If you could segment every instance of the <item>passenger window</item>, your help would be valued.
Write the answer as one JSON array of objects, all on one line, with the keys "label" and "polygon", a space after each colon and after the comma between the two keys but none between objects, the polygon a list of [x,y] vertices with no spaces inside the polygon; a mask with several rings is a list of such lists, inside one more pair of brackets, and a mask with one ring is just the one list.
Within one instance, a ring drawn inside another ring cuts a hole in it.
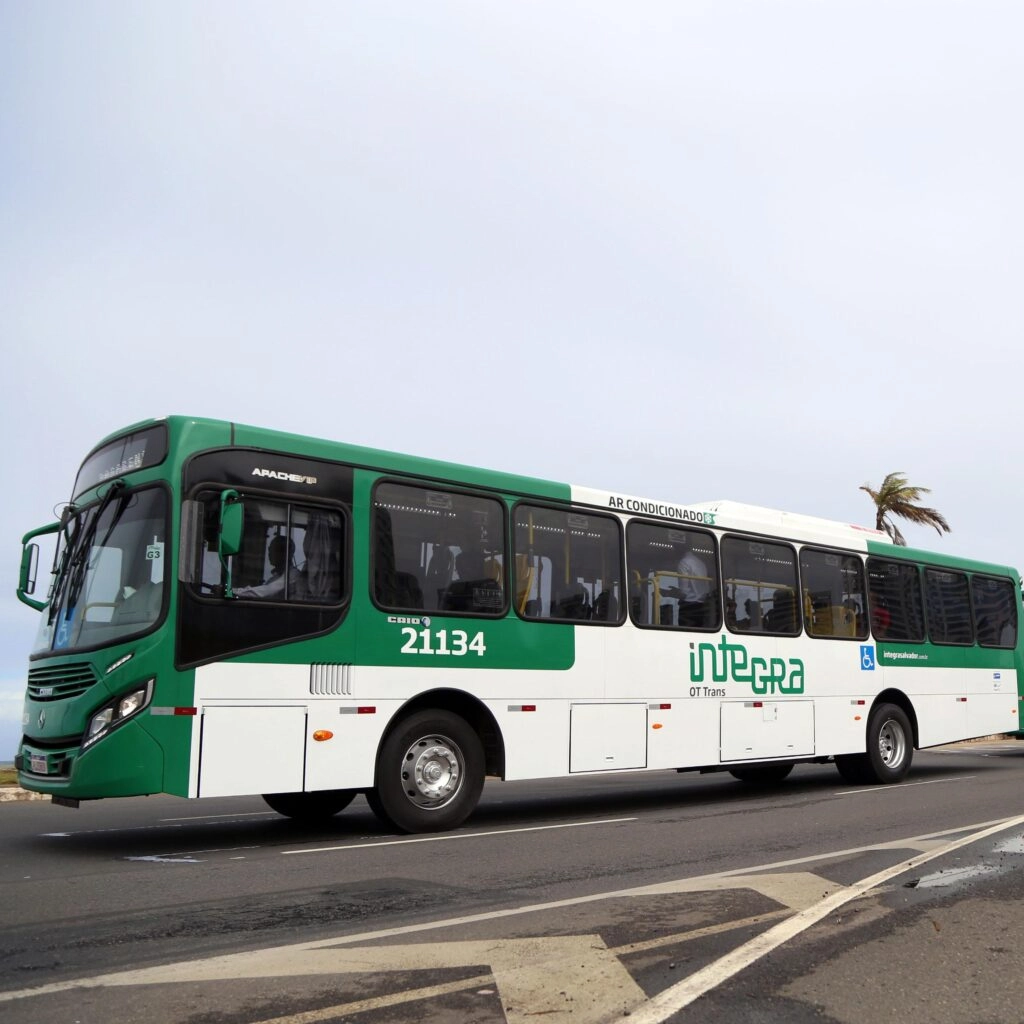
[{"label": "passenger window", "polygon": [[800,553],[803,612],[807,631],[811,636],[836,638],[865,639],[868,634],[863,564],[858,556],[807,548],[803,548]]},{"label": "passenger window", "polygon": [[988,647],[1013,648],[1016,644],[1018,626],[1017,607],[1015,598],[1016,588],[1012,581],[975,576],[971,582],[976,631],[979,644]]},{"label": "passenger window", "polygon": [[967,576],[963,573],[929,568],[925,570],[925,590],[927,619],[929,636],[933,642],[943,644],[970,645],[974,638]]},{"label": "passenger window", "polygon": [[727,536],[721,541],[721,557],[727,609],[736,608],[736,620],[732,628],[740,632],[769,633],[795,636],[801,629],[800,603],[798,599],[796,560],[794,551],[790,546],[764,540]]},{"label": "passenger window", "polygon": [[923,642],[925,634],[923,602],[918,568],[912,564],[869,557],[867,564],[868,581],[870,630],[876,639],[904,642]]},{"label": "passenger window", "polygon": [[520,504],[514,511],[515,609],[523,618],[613,624],[622,622],[621,575],[622,553],[621,532],[617,520],[600,514]]},{"label": "passenger window", "polygon": [[637,625],[662,628],[717,629],[721,622],[717,559],[714,536],[704,531],[633,521],[627,526],[627,543],[630,616]]},{"label": "passenger window", "polygon": [[382,481],[374,493],[372,535],[374,598],[381,608],[454,614],[500,616],[506,612],[504,513],[502,503],[487,497]]}]

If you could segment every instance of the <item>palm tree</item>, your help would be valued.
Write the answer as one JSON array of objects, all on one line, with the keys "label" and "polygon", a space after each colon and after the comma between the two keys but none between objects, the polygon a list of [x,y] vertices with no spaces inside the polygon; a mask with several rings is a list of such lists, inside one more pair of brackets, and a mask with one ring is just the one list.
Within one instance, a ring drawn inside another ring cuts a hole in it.
[{"label": "palm tree", "polygon": [[891,517],[897,516],[919,525],[933,526],[938,533],[950,532],[950,528],[944,516],[936,510],[917,504],[921,496],[930,493],[930,488],[909,485],[906,476],[899,472],[894,472],[887,475],[877,490],[866,484],[859,488],[869,494],[876,506],[876,529],[884,530],[897,545],[906,545],[906,541]]}]

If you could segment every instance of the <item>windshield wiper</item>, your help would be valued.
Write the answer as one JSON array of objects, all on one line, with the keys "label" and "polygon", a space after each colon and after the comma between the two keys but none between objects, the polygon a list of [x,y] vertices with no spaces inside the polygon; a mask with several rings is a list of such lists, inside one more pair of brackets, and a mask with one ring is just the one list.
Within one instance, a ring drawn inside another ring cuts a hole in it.
[{"label": "windshield wiper", "polygon": [[[113,482],[103,496],[84,529],[78,529],[75,536],[77,542],[71,555],[67,571],[61,578],[66,581],[59,595],[55,595],[54,606],[60,603],[56,598],[66,596],[64,611],[65,621],[69,618],[72,609],[76,607],[86,576],[90,555],[101,518],[115,497],[123,492],[126,487],[125,481],[119,479]],[[122,499],[121,505],[115,513],[103,539],[102,546],[109,537],[126,506],[126,502]]]},{"label": "windshield wiper", "polygon": [[54,563],[51,573],[53,580],[49,597],[48,624],[52,625],[66,590],[68,565],[81,527],[81,511],[72,503],[68,503],[61,512],[60,525],[64,545],[55,552]]}]

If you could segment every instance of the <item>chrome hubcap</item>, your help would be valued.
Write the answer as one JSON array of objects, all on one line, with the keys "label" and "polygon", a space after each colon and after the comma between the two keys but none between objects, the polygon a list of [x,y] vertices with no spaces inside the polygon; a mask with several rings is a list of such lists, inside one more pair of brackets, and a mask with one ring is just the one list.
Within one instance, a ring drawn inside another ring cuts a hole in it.
[{"label": "chrome hubcap", "polygon": [[464,757],[458,745],[448,738],[441,736],[432,736],[419,739],[408,749],[403,759],[401,773],[403,789],[410,801],[419,807],[426,809],[437,809],[446,805],[456,796],[461,786],[464,772]]},{"label": "chrome hubcap", "polygon": [[906,752],[906,738],[903,729],[899,723],[891,719],[883,724],[879,734],[879,750],[882,762],[889,768],[896,768],[903,762]]}]

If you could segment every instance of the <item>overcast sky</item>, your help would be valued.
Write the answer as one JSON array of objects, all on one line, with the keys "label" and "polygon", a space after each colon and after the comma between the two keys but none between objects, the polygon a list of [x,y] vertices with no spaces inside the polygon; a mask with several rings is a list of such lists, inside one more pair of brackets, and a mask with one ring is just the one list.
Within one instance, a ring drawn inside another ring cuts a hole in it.
[{"label": "overcast sky", "polygon": [[4,490],[0,518],[0,761],[13,756],[36,614],[14,599],[21,534],[52,519],[89,447],[124,424],[173,412],[225,418],[687,503],[723,497],[871,525],[874,512],[860,485],[901,469],[950,520],[951,536],[905,526],[910,543],[1024,566],[1018,413],[1024,268],[1023,6],[1010,2],[788,0],[625,2],[105,3],[0,0],[0,325],[7,385],[1,412]]}]

